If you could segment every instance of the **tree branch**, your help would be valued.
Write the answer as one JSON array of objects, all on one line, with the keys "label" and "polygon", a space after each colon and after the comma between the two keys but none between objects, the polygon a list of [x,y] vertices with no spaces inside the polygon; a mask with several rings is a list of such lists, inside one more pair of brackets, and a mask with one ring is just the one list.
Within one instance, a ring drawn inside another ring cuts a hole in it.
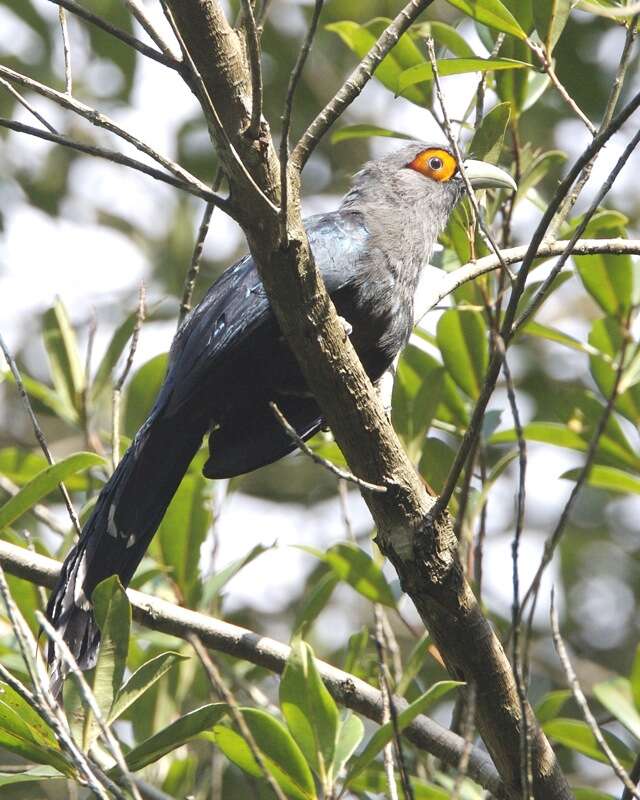
[{"label": "tree branch", "polygon": [[[279,674],[284,671],[290,651],[288,646],[245,629],[134,590],[128,589],[127,595],[132,606],[134,618],[140,625],[190,641],[191,634],[197,635],[206,647],[245,660]],[[377,722],[382,721],[383,705],[380,692],[369,684],[320,660],[315,660],[321,675],[333,697],[341,704]],[[8,573],[45,587],[53,588],[58,578],[61,564],[55,560],[0,540],[0,564]],[[403,730],[403,734],[419,748],[427,751],[451,765],[457,765],[464,751],[464,740],[421,714],[412,724]],[[488,756],[475,747],[471,754],[468,775],[498,798],[507,798],[507,794]],[[407,707],[407,702],[402,698],[394,698],[399,713]]]}]

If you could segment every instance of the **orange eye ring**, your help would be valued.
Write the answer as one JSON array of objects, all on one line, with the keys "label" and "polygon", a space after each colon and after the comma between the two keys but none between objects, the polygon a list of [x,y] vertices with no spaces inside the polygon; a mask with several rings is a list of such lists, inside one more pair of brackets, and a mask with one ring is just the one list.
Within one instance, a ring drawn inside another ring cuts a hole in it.
[{"label": "orange eye ring", "polygon": [[429,178],[438,182],[447,182],[455,175],[458,169],[457,159],[446,150],[441,148],[428,148],[418,154],[407,166],[412,169]]}]

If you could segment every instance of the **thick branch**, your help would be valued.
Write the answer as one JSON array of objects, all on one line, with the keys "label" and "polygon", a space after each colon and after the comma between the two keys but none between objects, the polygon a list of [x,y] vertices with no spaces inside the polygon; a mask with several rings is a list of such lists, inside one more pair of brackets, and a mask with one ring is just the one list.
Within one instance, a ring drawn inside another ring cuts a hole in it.
[{"label": "thick branch", "polygon": [[[393,562],[400,579],[434,637],[452,675],[476,685],[478,728],[510,795],[519,793],[519,742],[522,720],[513,674],[504,651],[466,583],[457,556],[457,542],[449,519],[433,524],[428,514],[434,502],[400,445],[373,388],[339,322],[338,317],[313,264],[300,213],[297,186],[291,186],[286,246],[281,241],[278,218],[259,201],[234,163],[225,164],[235,206],[247,211],[241,222],[277,320],[353,472],[370,483],[389,487],[385,494],[364,493],[375,522],[381,551]],[[267,129],[257,145],[242,135],[250,119],[251,95],[250,73],[236,33],[230,28],[217,0],[165,0],[178,24],[184,42],[220,114],[227,134],[265,195],[279,199],[279,164]],[[531,716],[533,779],[535,800],[565,800],[571,794],[548,742]],[[340,92],[340,114],[371,76],[372,67],[366,56],[360,67],[364,76],[353,93],[347,82]],[[408,25],[429,2],[413,0],[403,10]],[[397,39],[405,27],[391,23],[388,36]],[[330,115],[322,125],[329,125],[336,116]]]},{"label": "thick branch", "polygon": [[[283,672],[290,650],[288,646],[245,629],[134,590],[127,590],[136,621],[148,628],[176,636],[188,642],[194,633],[210,649],[241,658],[278,674]],[[322,661],[317,661],[318,669],[330,692],[338,702],[376,722],[382,722],[383,702],[380,692],[367,683]],[[51,588],[56,584],[61,564],[55,560],[0,540],[0,565],[9,573],[34,583]],[[453,766],[457,765],[464,749],[464,740],[421,714],[402,734],[418,747],[427,751]],[[506,798],[502,784],[489,758],[480,750],[474,749],[471,756],[468,775],[498,798]],[[402,711],[408,705],[403,698],[393,698],[398,710]]]}]

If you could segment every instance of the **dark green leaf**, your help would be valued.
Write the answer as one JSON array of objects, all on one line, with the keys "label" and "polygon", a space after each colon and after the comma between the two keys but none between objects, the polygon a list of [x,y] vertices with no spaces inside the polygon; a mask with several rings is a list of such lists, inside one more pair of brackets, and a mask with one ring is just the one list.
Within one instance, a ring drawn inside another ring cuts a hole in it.
[{"label": "dark green leaf", "polygon": [[[540,77],[540,73],[530,70],[516,69],[512,70],[498,71],[495,76],[495,84],[497,93],[500,100],[511,104],[512,119],[518,117],[522,112],[530,99],[532,92],[537,92]],[[507,37],[503,43],[500,52],[502,58],[513,60],[531,65],[531,54],[527,44],[519,39]]]},{"label": "dark green leaf", "polygon": [[[463,684],[456,681],[441,681],[432,686],[398,715],[397,723],[399,733],[403,730],[420,714],[425,712],[428,708],[453,689]],[[351,763],[344,785],[349,785],[352,780],[364,769],[368,766],[371,762],[393,737],[393,725],[391,721],[381,726],[371,738],[363,750]]]},{"label": "dark green leaf", "polygon": [[545,46],[548,55],[551,54],[568,20],[572,4],[571,0],[536,0],[533,4],[533,13],[536,29]]},{"label": "dark green leaf", "polygon": [[309,645],[298,639],[293,642],[281,681],[279,696],[281,710],[290,732],[308,762],[313,768],[323,785],[332,784],[331,767],[335,753],[339,721],[337,706],[324,685],[315,665],[313,653]]},{"label": "dark green leaf", "polygon": [[330,570],[321,577],[309,592],[305,593],[296,611],[295,621],[293,627],[294,634],[302,637],[306,636],[309,629],[318,616],[327,605],[336,586],[340,579],[333,570]]},{"label": "dark green leaf", "polygon": [[[246,722],[262,755],[266,767],[285,793],[296,800],[315,800],[316,794],[312,775],[302,753],[289,733],[281,723],[266,712],[258,709],[244,708],[242,712]],[[262,778],[262,773],[249,747],[243,738],[231,728],[223,725],[216,725],[214,729],[215,741],[227,758],[253,777]]]},{"label": "dark green leaf", "polygon": [[172,652],[164,652],[150,659],[139,667],[126,681],[119,690],[116,695],[108,715],[107,722],[111,723],[119,717],[179,661],[187,660],[187,656]]},{"label": "dark green leaf", "polygon": [[[620,358],[623,348],[625,334],[622,329],[621,324],[616,318],[608,317],[594,321],[589,336],[589,343],[596,351],[590,358],[590,370],[593,378],[604,397],[608,399],[611,395],[615,383],[617,368],[614,368],[614,362]],[[625,389],[622,376],[618,389],[620,393],[616,399],[615,408],[632,422],[637,425],[640,420],[640,385],[636,383]]]},{"label": "dark green leaf", "polygon": [[603,253],[590,255],[574,256],[576,267],[585,288],[605,313],[611,316],[616,316],[628,310],[632,302],[633,275],[631,259],[628,255],[618,255]]},{"label": "dark green leaf", "polygon": [[416,25],[411,29],[413,34],[422,37],[426,37],[430,36],[439,44],[447,48],[454,56],[464,58],[474,58],[476,55],[471,47],[460,33],[453,27],[446,23],[433,20]]},{"label": "dark green leaf", "polygon": [[547,693],[541,700],[536,707],[535,711],[535,715],[541,725],[557,717],[563,707],[571,697],[571,690],[556,690]]},{"label": "dark green leaf", "polygon": [[[556,718],[543,725],[544,732],[558,743],[599,762],[609,764],[608,759],[599,747],[591,730],[584,721],[564,718]],[[603,736],[616,756],[627,770],[631,768],[635,757],[632,752],[623,742],[608,731],[602,730]]]},{"label": "dark green leaf", "polygon": [[57,487],[59,483],[65,480],[67,476],[72,475],[82,470],[86,470],[90,467],[104,464],[105,460],[94,453],[82,452],[70,456],[63,460],[45,469],[23,486],[23,488],[0,508],[0,529],[7,527]]},{"label": "dark green leaf", "polygon": [[443,357],[444,364],[448,372],[461,389],[475,400],[479,395],[488,363],[488,351],[487,330],[481,313],[471,310],[449,309],[440,317],[437,327],[437,342]]},{"label": "dark green leaf", "polygon": [[452,465],[455,453],[450,446],[440,439],[433,437],[428,437],[424,444],[421,457],[418,468],[420,473],[434,491],[439,492],[443,488],[450,469]]},{"label": "dark green leaf", "polygon": [[125,428],[126,434],[132,438],[146,419],[152,407],[159,389],[165,377],[168,358],[168,354],[160,354],[147,362],[139,368],[133,377],[126,393]]},{"label": "dark green leaf", "polygon": [[130,751],[126,756],[127,766],[133,771],[137,771],[150,764],[157,761],[163,756],[212,727],[227,713],[227,705],[222,702],[201,707],[184,715],[156,734],[147,739]]},{"label": "dark green leaf", "polygon": [[550,173],[556,170],[565,162],[567,157],[564,152],[557,150],[552,150],[541,154],[532,160],[525,170],[518,183],[518,187],[516,195],[516,203],[526,197],[527,193],[534,188]]},{"label": "dark green leaf", "polygon": [[472,157],[494,164],[498,162],[511,113],[511,107],[509,103],[500,103],[485,115],[480,125],[476,130],[469,146],[469,152]]}]

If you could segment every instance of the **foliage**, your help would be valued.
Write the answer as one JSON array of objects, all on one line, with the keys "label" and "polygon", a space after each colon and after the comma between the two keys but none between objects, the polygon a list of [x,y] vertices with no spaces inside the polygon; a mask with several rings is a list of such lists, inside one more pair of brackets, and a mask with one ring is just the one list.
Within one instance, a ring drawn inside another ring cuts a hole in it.
[{"label": "foliage", "polygon": [[[458,694],[427,635],[415,641],[400,590],[368,541],[335,530],[312,545],[301,531],[293,557],[285,536],[249,537],[223,563],[213,554],[220,498],[201,477],[204,451],[191,464],[133,585],[174,602],[292,640],[290,654],[278,688],[266,670],[224,655],[218,661],[266,767],[287,798],[334,798],[344,791],[361,798],[388,791],[381,753],[394,736],[390,721],[372,731],[358,714],[339,708],[323,679],[314,653],[374,685],[380,682],[371,604],[381,607],[397,638],[392,680],[395,693],[409,702],[396,721],[400,731],[420,714],[436,709],[441,719]],[[581,480],[586,482],[558,546],[556,581],[565,601],[563,632],[579,649],[584,673],[604,666],[610,678],[587,682],[589,701],[605,720],[604,737],[627,770],[640,747],[640,650],[635,660],[638,587],[636,494],[640,494],[640,364],[637,317],[640,288],[638,258],[613,251],[574,256],[533,307],[552,263],[538,258],[517,312],[536,312],[517,332],[510,354],[528,456],[552,478],[563,496]],[[385,113],[356,107],[331,133],[308,172],[310,193],[342,192],[348,175],[382,139],[415,137],[396,110],[440,116],[424,39],[433,37],[443,87],[464,86],[470,101],[459,128],[469,154],[505,166],[516,176],[518,192],[491,193],[481,199],[484,217],[505,247],[524,244],[557,188],[558,178],[577,154],[572,132],[588,133],[555,88],[544,60],[590,120],[602,120],[617,63],[588,61],[614,41],[617,61],[630,18],[603,15],[619,4],[504,0],[443,0],[407,32],[377,70],[370,97],[384,99]],[[59,484],[64,482],[84,520],[110,471],[113,389],[124,367],[136,321],[133,285],[97,309],[101,327],[110,330],[99,358],[89,359],[87,309],[52,296],[38,312],[39,331],[24,329],[16,354],[25,388],[57,459],[51,467],[35,445],[10,371],[2,373],[3,425],[0,455],[0,537],[23,545],[25,530],[38,553],[61,557],[72,541],[71,523],[60,511]],[[128,600],[117,579],[107,579],[93,594],[103,639],[98,662],[88,677],[104,721],[121,742],[128,768],[172,797],[268,796],[264,775],[227,702],[213,702],[207,677],[186,641],[133,624]],[[425,481],[440,492],[484,386],[510,279],[498,271],[455,289],[447,308],[417,331],[398,362],[392,400],[392,424]],[[451,504],[466,565],[497,629],[506,635],[510,625],[511,576],[491,574],[499,539],[510,542],[516,524],[510,498],[516,493],[519,434],[504,391],[499,391],[484,418],[470,468],[461,475]],[[80,782],[78,768],[45,718],[4,681],[0,686],[0,749],[5,763],[25,768],[0,775],[6,797],[66,797],[68,778]],[[326,4],[313,55],[297,95],[293,134],[315,114],[328,91],[369,49],[397,11],[395,3],[334,1]],[[196,201],[179,197],[153,196],[160,223],[149,226],[96,198],[88,212],[99,227],[137,247],[154,267],[150,282],[155,297],[180,296],[202,210]],[[608,797],[609,764],[547,653],[531,663],[531,692],[540,721],[584,799]],[[144,81],[143,56],[76,17],[69,19],[73,59],[88,68],[74,70],[74,96],[111,112],[136,105]],[[88,156],[47,145],[33,170],[17,157],[11,132],[6,167],[11,187],[3,219],[5,227],[24,205],[59,222],[80,211],[76,173],[87,168]],[[292,502],[310,505],[305,521],[322,515],[321,499],[337,503],[334,477],[298,457],[229,483],[224,502],[273,501],[293,515]],[[34,46],[20,49],[2,38],[2,63],[50,85],[61,86],[59,27],[47,3],[3,1],[0,11]],[[299,31],[275,8],[264,29],[265,113],[274,125],[308,17],[306,6],[291,6]],[[167,366],[164,353],[137,359],[123,390],[122,432],[125,445],[145,421]],[[450,220],[434,260],[447,273],[492,252],[463,203]],[[121,782],[123,774],[106,753],[97,721],[72,678],[65,685],[64,708],[75,740],[85,752],[102,756],[110,777]],[[182,165],[210,184],[217,166],[207,147],[204,119],[191,110],[172,133],[171,149]],[[591,239],[626,239],[638,235],[639,196],[620,192],[594,213],[583,235]],[[287,572],[292,562],[306,571],[282,606],[233,599],[233,581],[247,575],[259,594],[260,570]],[[409,776],[416,798],[450,797],[453,773],[405,742]],[[535,500],[527,513],[524,540],[538,545],[552,531],[561,510],[528,487]],[[29,687],[31,681],[3,608],[0,662]],[[12,576],[7,579],[14,598],[32,631],[42,600],[32,586]],[[87,5],[124,31],[142,36],[124,3],[106,0]],[[197,291],[201,293],[236,252],[219,256],[207,248]],[[60,128],[86,143],[102,144],[101,134],[61,118]],[[312,443],[315,451],[340,464],[343,458],[330,436],[321,433]],[[1,90],[0,116],[24,119],[14,95]],[[492,539],[484,569],[472,545],[479,527]],[[548,625],[535,617],[531,647],[549,650]],[[558,235],[567,240],[582,220],[582,207],[561,220]],[[604,764],[602,786],[579,788],[594,775],[579,756]],[[152,305],[151,324],[176,316],[177,302]],[[460,797],[481,798],[479,785],[465,778]],[[594,459],[586,476],[582,464],[591,448]],[[58,519],[57,534],[42,509]],[[482,109],[475,88],[486,92]]]}]

